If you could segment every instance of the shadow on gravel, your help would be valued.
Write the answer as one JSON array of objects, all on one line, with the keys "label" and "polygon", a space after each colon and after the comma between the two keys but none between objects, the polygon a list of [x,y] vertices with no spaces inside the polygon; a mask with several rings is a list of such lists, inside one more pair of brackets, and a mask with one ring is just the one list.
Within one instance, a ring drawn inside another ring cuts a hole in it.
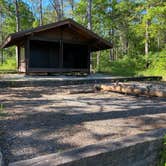
[{"label": "shadow on gravel", "polygon": [[[55,97],[54,99],[47,99],[42,97],[43,94],[50,95],[55,92],[53,90],[49,89],[40,90],[36,89],[36,93],[34,89],[32,90],[28,90],[22,91],[17,93],[17,90],[11,90],[10,95],[18,98],[14,100],[9,98],[1,99],[0,98],[0,102],[3,102],[7,111],[7,118],[1,118],[0,121],[1,127],[5,132],[3,135],[1,142],[6,161],[6,163],[35,157],[36,156],[43,155],[55,152],[60,152],[67,149],[76,148],[77,146],[73,144],[62,142],[58,142],[64,137],[69,136],[67,135],[60,134],[65,131],[69,132],[73,128],[76,126],[80,126],[75,129],[83,131],[88,130],[81,125],[86,122],[100,121],[103,120],[126,119],[132,117],[141,117],[140,125],[152,124],[156,124],[160,121],[165,121],[164,117],[157,118],[147,117],[144,115],[150,115],[161,114],[166,113],[166,99],[158,99],[140,98],[132,97],[131,101],[124,97],[120,98],[119,96],[115,97],[107,97],[103,98],[101,93],[101,98],[86,97],[82,98],[81,96],[74,98],[70,97],[60,100]],[[92,131],[87,131],[91,133],[95,140],[102,140],[103,138],[110,137],[110,138],[114,135],[113,133],[100,135]],[[99,112],[84,112],[88,107],[93,105],[99,107]],[[83,105],[72,104],[74,105],[65,105],[65,100],[72,102],[78,101]],[[110,111],[104,112],[104,106],[110,106]],[[119,110],[114,109],[113,106],[119,108]],[[19,111],[14,113],[13,111],[18,109]],[[2,93],[6,94],[10,92],[7,91]],[[74,135],[76,133],[69,133]],[[131,128],[130,124],[128,124]]]}]

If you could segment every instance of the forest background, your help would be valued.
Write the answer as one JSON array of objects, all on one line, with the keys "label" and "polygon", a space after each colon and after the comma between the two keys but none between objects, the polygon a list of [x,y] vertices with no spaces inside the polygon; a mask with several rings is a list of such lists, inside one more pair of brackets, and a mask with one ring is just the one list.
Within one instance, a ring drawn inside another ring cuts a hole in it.
[{"label": "forest background", "polygon": [[[43,25],[68,18],[71,18],[100,35],[102,37],[113,43],[113,49],[109,50],[96,52],[92,54],[92,70],[95,72],[108,73],[112,75],[124,76],[161,75],[166,79],[166,0],[0,0],[0,44],[11,33]],[[16,71],[15,47],[10,48],[2,49],[0,51],[0,72]]]}]

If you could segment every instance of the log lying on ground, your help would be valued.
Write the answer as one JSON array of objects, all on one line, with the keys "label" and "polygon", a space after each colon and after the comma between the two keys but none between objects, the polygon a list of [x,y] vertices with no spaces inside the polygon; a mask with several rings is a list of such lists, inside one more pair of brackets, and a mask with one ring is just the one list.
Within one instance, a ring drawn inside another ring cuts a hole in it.
[{"label": "log lying on ground", "polygon": [[159,97],[166,97],[166,91],[162,90],[164,91],[156,89],[151,89],[147,88],[137,87],[134,85],[133,86],[131,85],[120,84],[116,85],[114,84],[112,85],[100,85],[100,88],[99,87],[97,88],[102,90],[102,91],[106,91],[117,92],[125,94],[138,95],[154,96]]},{"label": "log lying on ground", "polygon": [[150,90],[149,93],[150,96],[165,97],[166,97],[166,91],[154,90]]}]

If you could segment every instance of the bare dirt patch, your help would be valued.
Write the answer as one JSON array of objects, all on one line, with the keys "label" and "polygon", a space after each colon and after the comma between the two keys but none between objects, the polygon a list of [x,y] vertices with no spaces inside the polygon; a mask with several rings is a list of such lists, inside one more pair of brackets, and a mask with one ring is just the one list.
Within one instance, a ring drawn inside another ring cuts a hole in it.
[{"label": "bare dirt patch", "polygon": [[118,138],[141,133],[158,128],[166,128],[166,99],[158,98],[139,97],[122,95],[122,94],[107,92],[72,94],[67,93],[69,88],[75,90],[75,88],[80,89],[86,88],[86,85],[78,85],[76,86],[54,87],[34,87],[12,88],[0,89],[0,103],[3,104],[3,112],[5,112],[4,116],[0,116],[0,129],[2,133],[0,137],[0,146],[2,146],[4,155],[6,160],[6,163],[30,158],[55,152],[60,152],[64,150],[101,142],[114,140]]}]

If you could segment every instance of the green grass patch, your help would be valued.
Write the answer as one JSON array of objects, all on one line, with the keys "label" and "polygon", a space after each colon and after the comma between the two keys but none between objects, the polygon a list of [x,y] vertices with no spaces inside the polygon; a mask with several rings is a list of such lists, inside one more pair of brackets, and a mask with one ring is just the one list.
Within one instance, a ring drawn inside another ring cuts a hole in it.
[{"label": "green grass patch", "polygon": [[132,59],[129,57],[125,56],[124,58],[116,61],[110,62],[110,64],[109,65],[104,67],[101,71],[107,73],[111,73],[112,75],[125,76],[132,76],[137,75],[140,69],[144,67],[143,66],[144,63],[141,62],[140,64],[139,60],[135,59],[136,58]]},{"label": "green grass patch", "polygon": [[104,57],[104,59],[101,59],[100,69],[99,72],[105,73],[109,73],[114,76],[134,76],[139,74],[139,71],[145,68],[146,61],[145,60],[142,56],[132,57],[126,55],[122,58],[115,61],[111,61],[110,62],[109,57]]},{"label": "green grass patch", "polygon": [[162,76],[164,81],[165,79],[166,81],[166,51],[162,51],[162,52],[154,54],[149,55],[149,57],[150,65],[148,69],[138,72],[143,75],[156,76]]},{"label": "green grass patch", "polygon": [[16,62],[15,57],[11,57],[7,59],[6,59],[4,63],[2,64],[0,64],[0,73],[8,73],[13,72],[11,73],[16,72]]},{"label": "green grass patch", "polygon": [[[149,54],[149,55],[146,59],[145,55],[135,56],[134,57],[128,56],[127,55],[122,58],[115,61],[110,61],[109,55],[105,55],[101,57],[100,67],[99,68],[99,72],[106,73],[108,73],[114,76],[162,76],[166,81],[166,51],[164,51],[157,53],[153,54]],[[147,65],[147,61],[148,63],[148,68]]]},{"label": "green grass patch", "polygon": [[166,134],[164,137],[163,147],[162,151],[160,155],[160,159],[158,165],[156,166],[166,166]]},{"label": "green grass patch", "polygon": [[0,104],[0,118],[3,117],[7,116],[7,112],[6,114],[4,111],[5,108],[3,104]]}]

